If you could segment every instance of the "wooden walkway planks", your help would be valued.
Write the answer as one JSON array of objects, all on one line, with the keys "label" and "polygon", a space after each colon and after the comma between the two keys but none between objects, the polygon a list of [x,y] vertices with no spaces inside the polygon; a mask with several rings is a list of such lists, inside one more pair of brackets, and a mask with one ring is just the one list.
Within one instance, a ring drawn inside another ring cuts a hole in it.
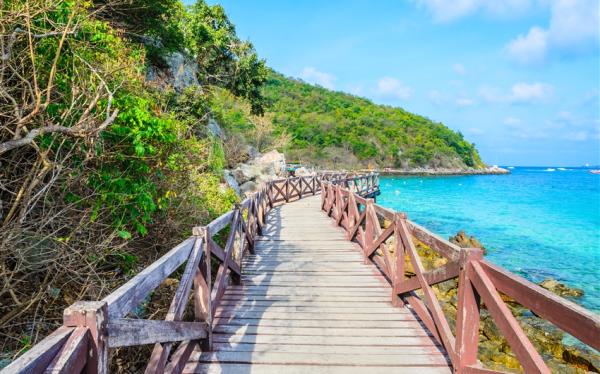
[{"label": "wooden walkway planks", "polygon": [[243,264],[242,285],[228,287],[215,315],[213,334],[213,352],[194,352],[183,372],[192,373],[357,373],[450,373],[447,357],[418,319],[408,309],[393,307],[390,302],[390,289],[388,284],[371,264],[365,264],[361,253],[353,243],[348,242],[342,229],[335,227],[333,221],[319,209],[320,198],[311,197],[275,208],[270,212],[263,235],[256,240],[256,254],[245,257]]}]

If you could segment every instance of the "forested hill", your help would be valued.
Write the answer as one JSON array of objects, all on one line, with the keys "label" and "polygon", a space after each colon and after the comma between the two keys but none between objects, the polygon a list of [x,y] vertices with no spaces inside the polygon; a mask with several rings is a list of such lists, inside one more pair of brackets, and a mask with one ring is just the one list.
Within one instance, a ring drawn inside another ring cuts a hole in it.
[{"label": "forested hill", "polygon": [[450,168],[483,167],[483,163],[474,145],[463,138],[462,134],[456,132],[441,124],[399,108],[376,104],[366,99],[340,92],[336,92],[296,80],[271,71],[263,90],[273,117],[274,124],[282,131],[288,132],[291,139],[285,152],[289,160],[317,164],[322,166],[351,168],[362,167],[388,167],[405,169],[419,167]]}]

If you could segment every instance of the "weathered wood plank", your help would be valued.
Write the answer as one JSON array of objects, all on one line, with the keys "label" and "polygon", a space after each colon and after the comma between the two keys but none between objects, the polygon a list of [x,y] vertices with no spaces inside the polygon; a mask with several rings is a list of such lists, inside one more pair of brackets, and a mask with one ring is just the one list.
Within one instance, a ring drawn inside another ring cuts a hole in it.
[{"label": "weathered wood plank", "polygon": [[110,318],[121,318],[138,305],[153,290],[157,287],[187,259],[195,241],[195,237],[190,237],[175,247],[155,262],[143,270],[122,286],[103,299],[108,305],[108,313]]},{"label": "weathered wood plank", "polygon": [[364,346],[324,345],[280,344],[227,343],[226,343],[216,343],[214,346],[215,351],[252,352],[277,352],[318,354],[329,353],[352,354],[389,355],[435,355],[441,353],[440,347],[436,346],[372,346],[368,345]]},{"label": "weathered wood plank", "polygon": [[234,352],[223,351],[219,352],[211,352],[193,353],[190,361],[226,363],[280,364],[325,365],[323,366],[345,365],[366,366],[381,365],[401,367],[404,366],[447,366],[447,361],[443,356],[433,355],[395,355],[379,356],[375,355],[341,354],[332,353],[324,354],[312,354],[277,352]]},{"label": "weathered wood plank", "polygon": [[91,339],[89,328],[85,327],[76,327],[68,339],[44,372],[48,374],[53,373],[59,373],[63,374],[74,373],[79,373],[85,366],[87,362],[88,350],[88,340]]},{"label": "weathered wood plank", "polygon": [[[362,366],[364,367],[342,365],[338,366],[303,365],[243,364],[223,364],[215,365],[195,362],[187,365],[185,369],[185,373],[212,374],[302,374],[310,373],[331,374],[386,374],[397,373],[399,369],[383,366]],[[425,373],[438,374],[450,374],[451,370],[446,367],[403,366],[401,369],[403,374],[421,374]]]},{"label": "weathered wood plank", "polygon": [[412,336],[406,337],[378,337],[376,340],[371,337],[347,337],[325,336],[307,336],[285,335],[246,335],[224,334],[214,334],[214,341],[222,343],[252,343],[261,344],[265,343],[272,344],[302,344],[325,345],[365,346],[434,346],[438,344],[428,336],[416,337]]},{"label": "weathered wood plank", "polygon": [[16,373],[40,373],[44,371],[64,345],[75,328],[62,326],[56,330],[44,339],[35,345],[16,360],[3,369],[3,373],[11,374]]},{"label": "weathered wood plank", "polygon": [[[368,329],[362,328],[333,328],[311,327],[283,327],[261,326],[216,325],[213,329],[213,333],[224,334],[247,335],[256,335],[260,334],[273,335],[315,336],[357,337],[371,337],[375,338],[384,337],[404,337],[429,336],[430,334],[420,327],[415,325],[408,327],[389,329],[380,329],[372,328]],[[360,324],[356,323],[354,325],[360,326]]]},{"label": "weathered wood plank", "polygon": [[191,322],[131,319],[124,318],[118,319],[110,320],[107,326],[108,334],[108,344],[110,348],[126,346],[133,346],[158,343],[167,342],[173,342],[202,339],[207,337],[207,327],[205,322]]}]

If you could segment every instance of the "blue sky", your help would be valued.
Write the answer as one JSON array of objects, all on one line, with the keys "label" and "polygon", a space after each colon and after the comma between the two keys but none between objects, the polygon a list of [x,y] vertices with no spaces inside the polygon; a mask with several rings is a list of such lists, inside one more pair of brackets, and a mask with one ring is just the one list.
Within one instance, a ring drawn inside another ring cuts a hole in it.
[{"label": "blue sky", "polygon": [[408,0],[404,1],[300,0],[208,0],[210,4],[222,4],[240,36],[253,42],[260,56],[276,71],[330,88],[370,98],[375,102],[398,106],[441,122],[463,133],[467,139],[475,143],[487,163],[506,165],[565,165],[600,164],[600,33],[598,0]]}]

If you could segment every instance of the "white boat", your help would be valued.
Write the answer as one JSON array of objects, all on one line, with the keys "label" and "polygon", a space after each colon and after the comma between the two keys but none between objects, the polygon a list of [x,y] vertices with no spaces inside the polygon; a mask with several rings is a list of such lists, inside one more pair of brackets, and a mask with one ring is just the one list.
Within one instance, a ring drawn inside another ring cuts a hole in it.
[{"label": "white boat", "polygon": [[600,169],[594,169],[589,171],[591,172],[589,173],[596,174],[600,174]]}]

